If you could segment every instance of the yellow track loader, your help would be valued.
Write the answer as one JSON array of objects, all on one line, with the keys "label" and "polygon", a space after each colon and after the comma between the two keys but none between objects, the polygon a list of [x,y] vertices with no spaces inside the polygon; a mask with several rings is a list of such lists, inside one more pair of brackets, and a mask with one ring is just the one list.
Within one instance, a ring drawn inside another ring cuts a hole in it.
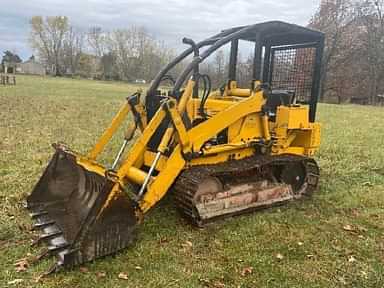
[{"label": "yellow track loader", "polygon": [[[201,226],[216,220],[286,203],[311,194],[318,186],[319,168],[312,158],[320,144],[320,124],[315,122],[316,108],[320,87],[321,62],[325,38],[322,33],[304,27],[277,21],[227,29],[197,44],[191,39],[182,39],[188,48],[162,69],[152,82],[143,100],[140,91],[129,97],[96,144],[87,155],[80,155],[61,144],[54,145],[56,152],[27,201],[27,207],[35,222],[34,227],[43,232],[37,241],[49,244],[44,255],[57,255],[57,261],[51,271],[74,266],[124,249],[134,241],[137,228],[146,214],[168,193],[173,193],[174,205],[191,223]],[[224,46],[230,47],[228,77],[220,88],[214,90],[210,75],[201,73],[201,64],[207,61],[213,53]],[[106,167],[97,163],[97,158],[131,112],[133,116],[121,147],[111,165]],[[254,46],[254,60],[251,69],[253,79],[249,84],[241,86],[242,79],[237,79],[239,45],[242,41]],[[173,68],[189,56],[193,58],[176,78],[170,77]],[[172,89],[164,93],[164,81],[172,81]]]}]

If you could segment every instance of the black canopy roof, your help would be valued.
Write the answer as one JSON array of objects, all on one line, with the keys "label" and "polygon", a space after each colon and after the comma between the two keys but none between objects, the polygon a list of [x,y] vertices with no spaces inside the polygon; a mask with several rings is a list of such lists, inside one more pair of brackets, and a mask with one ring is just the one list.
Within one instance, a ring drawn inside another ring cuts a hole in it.
[{"label": "black canopy roof", "polygon": [[[234,40],[245,40],[255,42],[257,46],[280,46],[310,43],[322,43],[324,40],[324,33],[305,27],[280,21],[270,21],[261,23],[227,29],[209,38],[195,44],[198,49],[208,45],[207,50],[202,53],[189,64],[181,74],[175,84],[175,91],[177,91],[181,86],[183,82],[192,70],[192,69],[220,47]],[[184,59],[194,51],[192,47],[189,47],[167,65],[158,73],[148,91],[149,95],[155,94],[156,90],[164,76],[171,69],[178,63]]]},{"label": "black canopy roof", "polygon": [[270,21],[266,22],[250,25],[232,28],[224,30],[220,33],[211,38],[219,39],[239,31],[246,30],[236,39],[240,39],[254,42],[259,41],[273,45],[271,46],[285,45],[288,41],[290,45],[297,43],[310,42],[315,42],[324,37],[324,35],[322,32],[305,27],[280,21]]}]

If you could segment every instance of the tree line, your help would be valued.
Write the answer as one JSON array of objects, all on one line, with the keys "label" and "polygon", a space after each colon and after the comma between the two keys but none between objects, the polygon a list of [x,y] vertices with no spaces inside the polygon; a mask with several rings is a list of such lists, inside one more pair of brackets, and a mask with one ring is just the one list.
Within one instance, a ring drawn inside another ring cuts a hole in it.
[{"label": "tree line", "polygon": [[87,31],[83,31],[71,25],[68,17],[62,16],[52,16],[48,17],[34,16],[30,21],[31,30],[30,37],[30,44],[39,57],[40,62],[45,66],[47,73],[55,76],[70,75],[77,75],[90,78],[99,79],[131,80],[138,79],[151,80],[160,68],[174,56],[174,50],[167,47],[159,41],[153,39],[143,27],[132,26],[126,29],[118,29],[111,31],[104,30],[100,27],[91,27]]},{"label": "tree line", "polygon": [[[49,74],[56,75],[77,75],[88,78],[126,80],[131,81],[137,79],[152,80],[158,71],[176,55],[175,50],[165,46],[162,42],[155,40],[143,27],[131,26],[126,29],[119,29],[107,31],[100,27],[91,27],[86,31],[82,31],[71,25],[67,17],[44,17],[36,16],[31,19],[31,33],[30,42]],[[337,103],[350,102],[364,104],[375,104],[384,102],[384,19],[383,10],[384,0],[323,0],[309,23],[309,27],[325,32],[325,48],[322,66],[322,86],[321,101]],[[216,51],[209,62],[203,63],[200,68],[201,73],[205,73],[211,76],[213,87],[219,87],[226,79],[229,62],[228,51]],[[253,54],[243,56],[239,56],[240,61],[237,71],[241,84],[246,85],[252,78]],[[183,62],[174,69],[173,74],[177,75],[184,66]]]},{"label": "tree line", "polygon": [[[101,27],[90,27],[87,31],[83,31],[71,25],[68,17],[62,16],[53,16],[47,17],[35,16],[30,19],[30,44],[39,57],[39,61],[44,65],[48,74],[58,76],[78,76],[96,79],[107,79],[133,81],[137,79],[152,80],[161,68],[176,56],[176,51],[151,37],[144,27],[131,26],[125,29],[118,29],[110,31],[105,30]],[[221,86],[226,79],[229,61],[227,51],[220,50],[216,52],[211,61],[203,63],[200,69],[201,73],[209,74],[214,88]],[[252,70],[249,56],[244,63],[240,63],[238,70],[243,79],[248,79]],[[175,67],[171,72],[172,76],[177,76],[184,67],[186,62],[191,59],[187,59]],[[241,54],[238,59],[242,59]]]},{"label": "tree line", "polygon": [[364,104],[375,104],[384,102],[384,10],[384,0],[365,0],[361,1],[347,0],[327,0],[323,1],[318,10],[311,20],[310,26],[324,32],[326,37],[326,42],[325,53],[323,60],[322,95],[322,101],[341,103],[350,102]]}]

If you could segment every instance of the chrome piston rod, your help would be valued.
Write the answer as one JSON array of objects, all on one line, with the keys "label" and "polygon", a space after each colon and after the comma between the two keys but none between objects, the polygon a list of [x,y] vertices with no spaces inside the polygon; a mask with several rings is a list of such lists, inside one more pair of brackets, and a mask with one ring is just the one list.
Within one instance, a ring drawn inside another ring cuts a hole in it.
[{"label": "chrome piston rod", "polygon": [[129,140],[125,139],[115,159],[112,165],[111,169],[114,170],[116,168],[119,161],[122,155],[123,154],[126,147],[129,142]]},{"label": "chrome piston rod", "polygon": [[157,152],[157,153],[154,160],[146,177],[143,184],[140,189],[139,193],[138,194],[138,199],[140,199],[144,193],[145,190],[147,185],[148,185],[149,181],[152,176],[153,172],[154,171],[157,164],[160,159],[161,155],[161,152]]}]

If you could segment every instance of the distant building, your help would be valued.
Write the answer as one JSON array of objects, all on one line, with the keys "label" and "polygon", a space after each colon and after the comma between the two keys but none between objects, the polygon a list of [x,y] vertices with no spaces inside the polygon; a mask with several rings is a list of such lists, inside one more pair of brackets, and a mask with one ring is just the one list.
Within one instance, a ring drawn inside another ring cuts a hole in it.
[{"label": "distant building", "polygon": [[41,75],[45,75],[46,73],[45,67],[40,63],[36,61],[34,56],[31,56],[28,60],[22,63],[18,64],[18,66],[16,69],[17,72],[22,74]]},{"label": "distant building", "polygon": [[16,68],[18,64],[13,62],[9,62],[3,61],[3,62],[0,66],[0,73],[13,74],[14,74],[17,68]]},{"label": "distant building", "polygon": [[0,73],[10,74],[14,74],[18,65],[18,64],[22,62],[21,58],[16,54],[8,50],[3,52],[4,56],[3,54],[0,67]]}]

